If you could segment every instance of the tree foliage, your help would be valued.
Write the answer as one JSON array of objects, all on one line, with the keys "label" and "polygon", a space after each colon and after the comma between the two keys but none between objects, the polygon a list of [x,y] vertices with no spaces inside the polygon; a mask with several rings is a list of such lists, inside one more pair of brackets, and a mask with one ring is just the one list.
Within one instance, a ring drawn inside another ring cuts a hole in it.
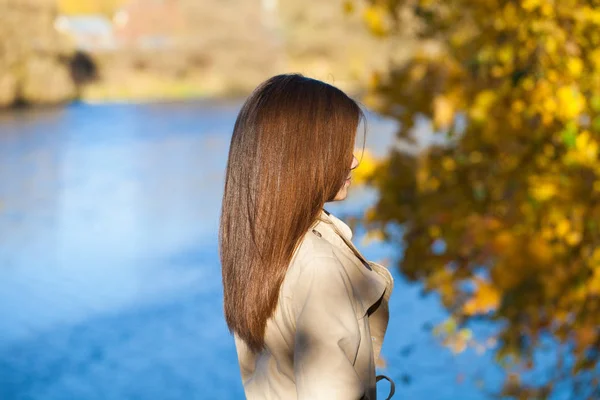
[{"label": "tree foliage", "polygon": [[[499,321],[496,354],[513,371],[539,367],[534,356],[543,343],[550,341],[556,354],[544,378],[531,383],[509,373],[502,394],[519,398],[546,398],[555,393],[557,383],[566,384],[578,399],[600,398],[600,158],[600,0],[373,0],[365,20],[376,35],[394,35],[397,28],[410,21],[423,44],[408,62],[374,74],[370,105],[400,122],[399,137],[408,140],[414,137],[419,120],[445,139],[412,155],[395,150],[370,176],[369,182],[380,191],[380,200],[365,216],[372,229],[381,229],[386,240],[405,242],[406,250],[399,268],[408,278],[424,282],[428,290],[438,292],[458,329],[474,319]],[[398,224],[406,228],[400,238],[389,227]]]},{"label": "tree foliage", "polygon": [[105,15],[112,18],[113,13],[118,10],[119,7],[127,3],[127,0],[57,0],[58,7],[61,13],[69,15],[83,15],[98,14]]}]

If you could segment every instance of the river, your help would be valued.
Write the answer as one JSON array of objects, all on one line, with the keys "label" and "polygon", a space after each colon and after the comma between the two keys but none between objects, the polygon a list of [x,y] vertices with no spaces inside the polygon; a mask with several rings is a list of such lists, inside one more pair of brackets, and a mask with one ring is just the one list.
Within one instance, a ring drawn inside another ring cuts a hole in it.
[{"label": "river", "polygon": [[[239,102],[203,102],[155,104],[72,105],[60,110],[17,111],[0,115],[0,400],[241,399],[243,395],[233,341],[224,322],[217,242],[218,217],[229,141]],[[479,382],[485,382],[487,389],[499,382],[500,372],[490,356],[469,350],[456,356],[436,341],[430,328],[447,317],[435,295],[423,296],[421,286],[408,283],[393,269],[396,285],[391,301],[391,320],[382,353],[388,364],[383,371],[397,382],[396,398],[439,400],[485,398]],[[384,154],[393,144],[394,123],[370,113],[367,146],[374,154]],[[347,200],[326,205],[327,209],[343,219],[344,215],[361,211],[377,197],[368,189],[351,187]],[[357,229],[354,240],[369,259],[378,260],[401,255],[402,250],[383,244],[360,245],[362,232]],[[387,382],[379,383],[380,396],[387,392]]]}]

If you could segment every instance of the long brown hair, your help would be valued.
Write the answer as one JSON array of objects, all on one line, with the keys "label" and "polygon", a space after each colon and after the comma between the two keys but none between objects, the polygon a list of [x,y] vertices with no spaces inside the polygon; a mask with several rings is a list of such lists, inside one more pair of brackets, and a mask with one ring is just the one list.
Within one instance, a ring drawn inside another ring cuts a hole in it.
[{"label": "long brown hair", "polygon": [[220,220],[219,245],[224,292],[224,308],[226,321],[231,332],[236,333],[254,352],[263,349],[266,323],[276,308],[278,293],[290,261],[301,239],[316,219],[325,203],[333,200],[349,173],[354,149],[356,130],[364,115],[357,103],[340,90],[329,84],[297,74],[285,74],[272,77],[258,86],[244,103],[236,120],[230,145]]}]

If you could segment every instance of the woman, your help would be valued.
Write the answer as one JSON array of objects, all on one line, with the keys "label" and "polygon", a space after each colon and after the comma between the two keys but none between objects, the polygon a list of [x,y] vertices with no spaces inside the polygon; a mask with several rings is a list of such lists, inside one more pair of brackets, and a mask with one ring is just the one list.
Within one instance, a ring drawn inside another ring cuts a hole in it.
[{"label": "woman", "polygon": [[220,222],[220,254],[222,265],[225,317],[230,330],[234,335],[245,393],[248,399],[376,399],[376,380],[375,369],[388,321],[387,303],[393,287],[392,277],[385,268],[364,258],[351,242],[352,232],[346,224],[323,209],[324,203],[345,199],[351,180],[350,171],[359,164],[353,154],[357,127],[364,116],[358,105],[340,90],[328,84],[296,74],[274,76],[259,86],[245,102],[235,123],[229,154]]}]

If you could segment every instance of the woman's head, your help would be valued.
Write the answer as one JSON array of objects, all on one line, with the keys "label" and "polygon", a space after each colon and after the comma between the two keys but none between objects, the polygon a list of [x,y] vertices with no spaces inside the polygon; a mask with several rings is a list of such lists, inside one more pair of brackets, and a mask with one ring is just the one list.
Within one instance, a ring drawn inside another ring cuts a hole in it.
[{"label": "woman's head", "polygon": [[245,102],[236,120],[230,146],[220,222],[220,253],[223,271],[225,314],[229,328],[240,336],[252,348],[258,351],[263,345],[265,323],[275,309],[279,289],[294,251],[302,237],[316,219],[325,202],[343,199],[346,195],[350,170],[357,165],[353,153],[357,128],[364,116],[358,104],[340,90],[326,83],[295,74],[275,76],[258,86]]}]

